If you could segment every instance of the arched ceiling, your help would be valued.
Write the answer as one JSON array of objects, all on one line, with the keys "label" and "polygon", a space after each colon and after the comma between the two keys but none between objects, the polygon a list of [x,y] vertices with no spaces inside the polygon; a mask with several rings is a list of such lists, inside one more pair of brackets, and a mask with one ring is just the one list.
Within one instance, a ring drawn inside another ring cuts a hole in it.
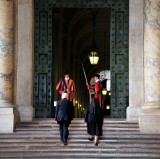
[{"label": "arched ceiling", "polygon": [[92,18],[91,14],[90,9],[81,9],[75,8],[77,9],[69,8],[63,9],[65,8],[61,9],[58,10],[62,13],[63,19],[63,33],[71,36],[68,38],[69,42],[69,47],[74,48],[76,54],[76,58],[83,62],[87,75],[91,77],[93,74],[101,71],[105,69],[110,69],[110,9],[105,8],[99,9],[98,8],[98,13],[96,18],[95,37],[97,47],[97,51],[100,58],[99,63],[96,65],[91,65],[89,61],[88,55],[90,54],[91,50],[92,41],[93,37]]}]

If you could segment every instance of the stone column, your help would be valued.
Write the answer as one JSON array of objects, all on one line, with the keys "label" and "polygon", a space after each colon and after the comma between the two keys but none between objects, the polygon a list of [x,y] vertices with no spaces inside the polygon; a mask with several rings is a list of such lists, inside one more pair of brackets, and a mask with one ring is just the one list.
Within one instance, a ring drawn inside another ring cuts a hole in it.
[{"label": "stone column", "polygon": [[33,24],[34,20],[33,7],[33,0],[17,0],[17,28],[16,32],[17,40],[17,50],[16,48],[17,53],[15,61],[16,61],[16,77],[15,88],[16,92],[15,99],[16,104],[18,107],[18,109],[20,117],[20,121],[26,122],[34,120],[33,119],[34,115],[33,100],[32,102],[33,94],[33,71],[34,67],[33,63],[34,55],[34,44],[33,46],[34,38],[33,34],[34,32],[34,28]]},{"label": "stone column", "polygon": [[143,104],[143,57],[143,0],[129,0],[129,47],[129,106],[127,109],[127,120],[130,121],[138,121],[141,109],[141,107]]},{"label": "stone column", "polygon": [[13,133],[14,123],[13,104],[13,64],[14,52],[13,47],[14,49],[13,38],[13,0],[1,0],[0,3],[0,133]]},{"label": "stone column", "polygon": [[154,133],[160,134],[160,46],[160,0],[144,0],[144,104],[142,108],[142,112],[140,116],[139,122],[140,130],[143,133]]}]

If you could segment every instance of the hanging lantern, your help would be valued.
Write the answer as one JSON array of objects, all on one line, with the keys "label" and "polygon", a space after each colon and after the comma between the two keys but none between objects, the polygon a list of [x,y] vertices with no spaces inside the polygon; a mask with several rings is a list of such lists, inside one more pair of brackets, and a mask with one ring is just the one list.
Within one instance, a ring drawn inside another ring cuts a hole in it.
[{"label": "hanging lantern", "polygon": [[98,63],[99,59],[99,57],[96,51],[92,51],[90,55],[89,56],[90,62],[92,65],[96,65]]},{"label": "hanging lantern", "polygon": [[96,44],[95,37],[95,30],[96,22],[95,22],[97,14],[98,14],[98,9],[92,8],[94,9],[89,10],[91,11],[92,21],[93,19],[92,28],[93,26],[93,31],[92,35],[93,33],[92,37],[93,35],[92,39],[93,37],[92,42],[92,48],[91,52],[89,56],[90,63],[93,65],[96,65],[97,64],[99,60],[99,56],[98,56]]},{"label": "hanging lantern", "polygon": [[104,95],[108,94],[107,93],[107,89],[105,88],[103,88],[102,93]]}]

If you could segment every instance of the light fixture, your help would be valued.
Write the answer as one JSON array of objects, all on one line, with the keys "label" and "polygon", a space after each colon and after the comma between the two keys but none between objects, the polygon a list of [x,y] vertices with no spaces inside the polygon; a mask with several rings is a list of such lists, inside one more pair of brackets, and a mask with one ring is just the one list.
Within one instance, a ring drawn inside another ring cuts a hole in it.
[{"label": "light fixture", "polygon": [[90,62],[92,65],[96,65],[98,63],[99,59],[99,57],[96,51],[92,51],[90,55],[89,56]]},{"label": "light fixture", "polygon": [[90,63],[93,65],[96,65],[97,64],[99,60],[99,56],[98,56],[96,44],[95,39],[95,21],[98,11],[98,9],[92,8],[91,11],[92,18],[93,22],[92,25],[93,29],[93,33],[92,46],[92,50],[89,56]]},{"label": "light fixture", "polygon": [[103,88],[102,93],[104,95],[108,94],[107,93],[107,89],[105,88]]},{"label": "light fixture", "polygon": [[110,105],[107,105],[106,108],[108,111],[110,109]]}]

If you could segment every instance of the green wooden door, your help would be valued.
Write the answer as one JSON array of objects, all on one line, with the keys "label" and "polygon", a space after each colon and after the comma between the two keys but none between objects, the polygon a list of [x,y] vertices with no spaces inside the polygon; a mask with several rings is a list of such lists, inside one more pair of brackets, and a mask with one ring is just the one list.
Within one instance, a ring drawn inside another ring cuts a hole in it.
[{"label": "green wooden door", "polygon": [[127,0],[125,1],[115,1],[115,6],[112,10],[111,21],[111,41],[110,45],[111,49],[110,61],[111,79],[111,117],[120,118],[125,118],[126,116],[126,109],[129,104],[128,102],[129,96],[129,67],[128,69],[129,63],[128,40],[129,30],[128,32],[129,26],[129,3]]},{"label": "green wooden door", "polygon": [[67,0],[35,0],[35,56],[34,61],[35,65],[34,76],[34,91],[33,95],[36,117],[54,117],[54,108],[52,105],[54,99],[53,95],[53,91],[55,86],[53,86],[54,74],[54,61],[56,58],[54,51],[54,41],[55,35],[54,24],[54,9],[57,8],[111,8],[111,21],[110,42],[110,46],[111,50],[110,55],[111,84],[111,117],[118,118],[126,118],[126,109],[128,105],[129,91],[129,86],[128,79],[129,75],[128,68],[128,27],[129,17],[128,13],[129,9],[129,0]]},{"label": "green wooden door", "polygon": [[35,38],[34,69],[34,98],[35,116],[40,118],[44,118],[54,116],[53,112],[52,101],[53,78],[54,72],[54,66],[53,64],[54,60],[53,45],[54,47],[52,33],[53,33],[52,20],[52,12],[51,7],[49,10],[49,5],[46,0],[40,1],[35,1],[35,32],[34,34]]}]

